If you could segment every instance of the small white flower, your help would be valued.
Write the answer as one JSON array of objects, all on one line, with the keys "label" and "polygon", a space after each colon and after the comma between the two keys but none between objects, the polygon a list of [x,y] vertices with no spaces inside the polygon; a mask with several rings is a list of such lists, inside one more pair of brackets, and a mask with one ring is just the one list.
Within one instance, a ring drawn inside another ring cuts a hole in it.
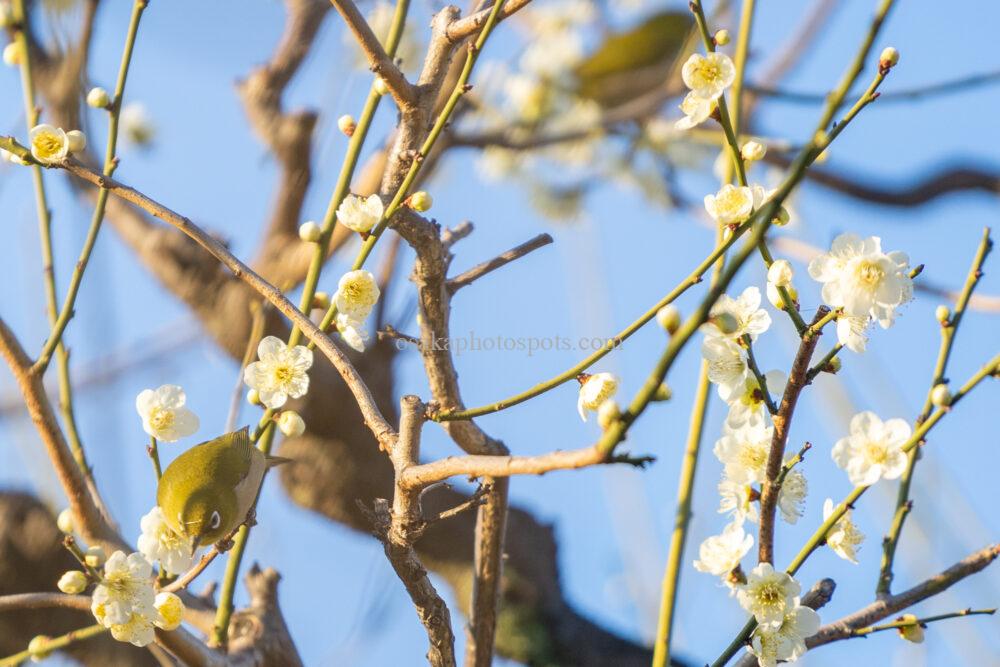
[{"label": "small white flower", "polygon": [[715,444],[713,452],[724,466],[726,478],[736,483],[745,484],[762,483],[766,477],[766,465],[771,446],[773,434],[773,428],[760,424],[749,424],[725,433]]},{"label": "small white flower", "polygon": [[369,339],[369,333],[363,322],[355,318],[348,314],[338,312],[335,321],[337,329],[345,343],[358,352],[364,352],[367,343]]},{"label": "small white flower", "polygon": [[29,134],[31,152],[34,158],[43,164],[51,164],[59,162],[68,156],[70,149],[70,142],[64,130],[46,124],[41,124],[32,128]]},{"label": "small white flower", "polygon": [[313,352],[306,347],[299,345],[290,348],[281,340],[273,336],[267,336],[258,345],[258,361],[249,364],[244,371],[244,382],[250,387],[257,390],[261,401],[266,407],[274,409],[282,407],[289,397],[298,398],[306,394],[309,387],[309,378],[308,371],[313,362]]},{"label": "small white flower", "polygon": [[746,350],[728,338],[720,336],[706,336],[703,342],[701,350],[703,358],[708,362],[708,376],[710,381],[717,385],[720,396],[728,396],[744,385],[746,376],[748,372]]},{"label": "small white flower", "polygon": [[679,106],[680,110],[684,113],[683,117],[676,121],[674,128],[681,131],[690,129],[699,125],[707,120],[715,109],[717,104],[716,99],[707,99],[699,96],[693,92],[689,92],[685,97]]},{"label": "small white flower", "polygon": [[[864,535],[851,520],[852,510],[848,509],[837,521],[827,534],[825,540],[827,545],[840,557],[857,565],[856,551],[865,539]],[[825,522],[831,516],[834,510],[834,504],[831,498],[827,498],[824,503],[823,510],[823,517]]]},{"label": "small white flower", "polygon": [[734,522],[726,526],[721,535],[711,536],[702,542],[699,548],[699,559],[693,563],[696,570],[725,578],[730,572],[738,567],[742,559],[753,545],[753,536],[745,533],[742,524]]},{"label": "small white flower", "polygon": [[149,616],[135,611],[126,622],[118,624],[114,623],[107,626],[115,640],[130,643],[138,647],[144,647],[152,643],[155,639],[154,620],[155,616]]},{"label": "small white flower", "polygon": [[357,320],[364,320],[380,296],[380,291],[373,274],[363,269],[348,272],[343,275],[338,284],[338,290],[334,297],[338,312]]},{"label": "small white flower", "polygon": [[106,562],[104,568],[104,577],[93,593],[92,610],[97,620],[107,627],[129,623],[133,614],[146,615],[153,613],[154,593],[151,578],[151,565],[140,552],[127,555],[117,550]]},{"label": "small white flower", "polygon": [[179,627],[182,621],[185,608],[184,604],[178,596],[173,593],[167,592],[162,592],[156,595],[154,603],[158,616],[154,621],[156,626],[168,631],[171,631]]},{"label": "small white flower", "polygon": [[759,667],[775,667],[779,661],[794,662],[808,650],[804,640],[816,633],[820,627],[820,617],[814,610],[799,604],[799,600],[795,599],[794,604],[784,616],[779,626],[759,626],[754,632],[751,643],[746,649],[757,658]]},{"label": "small white flower", "polygon": [[715,52],[703,56],[696,53],[691,55],[682,67],[682,77],[685,85],[701,98],[708,99],[716,99],[734,82],[736,73],[735,67],[731,59],[726,54]]},{"label": "small white flower", "polygon": [[122,132],[129,141],[141,147],[150,145],[155,138],[156,130],[144,105],[137,102],[133,102],[124,106],[121,111],[120,118]]},{"label": "small white flower", "polygon": [[140,524],[142,532],[137,541],[137,547],[149,562],[159,562],[162,568],[171,574],[179,574],[187,571],[191,566],[193,555],[191,551],[191,544],[189,540],[173,531],[167,523],[159,506],[155,506],[149,513],[142,517]]},{"label": "small white flower", "polygon": [[741,524],[747,521],[754,523],[758,522],[758,514],[757,507],[752,498],[752,487],[747,484],[739,483],[725,478],[718,484],[718,490],[720,494],[720,503],[718,513],[727,514],[732,518],[734,523]]},{"label": "small white flower", "polygon": [[891,419],[884,422],[872,412],[867,411],[855,415],[850,422],[850,435],[837,441],[832,450],[832,457],[839,467],[847,471],[851,483],[857,486],[868,486],[883,478],[888,479],[897,479],[904,471],[907,464],[907,455],[902,449],[911,436],[911,426],[902,419]]},{"label": "small white flower", "polygon": [[868,339],[868,331],[870,327],[871,321],[868,316],[860,317],[855,317],[843,315],[837,318],[836,327],[838,342],[853,352],[860,354],[865,351]]},{"label": "small white flower", "polygon": [[761,160],[766,155],[766,147],[761,143],[754,140],[750,140],[745,143],[741,149],[741,156],[744,160],[749,162]]},{"label": "small white flower", "polygon": [[737,599],[743,609],[754,616],[758,623],[763,626],[781,626],[786,615],[793,607],[800,590],[800,584],[785,572],[776,571],[770,563],[763,562],[757,565],[747,576],[747,582],[737,587]]},{"label": "small white flower", "polygon": [[906,254],[898,251],[883,254],[878,236],[864,239],[850,233],[840,235],[834,240],[829,253],[821,255],[810,262],[809,269],[810,276],[823,284],[822,295],[825,302],[834,307],[842,307],[847,315],[855,317],[866,317],[870,315],[885,329],[891,325],[895,315],[895,309],[912,299],[912,280],[909,276],[909,261]]},{"label": "small white flower", "polygon": [[[746,424],[763,424],[766,419],[768,412],[763,393],[756,378],[751,372],[745,376],[744,384],[729,388],[724,392],[720,390],[720,395],[729,405],[729,412],[726,422],[728,428],[735,429]],[[764,376],[769,394],[773,402],[777,403],[781,400],[787,380],[786,374],[778,370],[767,371]]]},{"label": "small white flower", "polygon": [[582,420],[586,422],[588,411],[598,411],[602,403],[614,396],[618,388],[619,380],[615,375],[605,372],[589,375],[580,385],[577,408]]},{"label": "small white flower", "polygon": [[304,421],[300,415],[296,412],[286,410],[281,413],[277,420],[278,427],[286,437],[298,437],[304,433],[306,426]]},{"label": "small white flower", "polygon": [[777,504],[783,518],[788,524],[795,524],[803,513],[803,507],[808,491],[808,484],[805,476],[799,469],[792,469],[786,475],[779,493]]},{"label": "small white flower", "polygon": [[193,434],[198,430],[200,424],[199,419],[192,411],[185,407],[186,396],[182,388],[176,385],[163,385],[155,390],[147,389],[139,393],[136,399],[136,408],[142,420],[144,432],[164,442],[173,442]]},{"label": "small white flower", "polygon": [[897,619],[911,624],[897,628],[897,632],[902,639],[914,643],[922,643],[925,639],[923,626],[918,621],[917,617],[912,614],[905,614]]},{"label": "small white flower", "polygon": [[671,303],[658,310],[655,317],[658,325],[671,335],[677,331],[681,324],[681,315],[679,309]]},{"label": "small white flower", "polygon": [[[726,294],[721,295],[710,311],[710,317],[716,317],[725,313],[732,315],[736,321],[735,331],[727,335],[734,339],[739,339],[748,334],[755,341],[758,335],[767,331],[771,323],[771,317],[769,313],[760,307],[761,301],[760,289],[755,286],[750,286],[745,289],[740,296],[735,299]],[[717,327],[709,325],[704,328],[704,332],[709,335],[717,335],[721,333]]]},{"label": "small white flower", "polygon": [[76,570],[71,570],[66,572],[62,575],[57,583],[58,589],[64,593],[69,594],[78,594],[83,592],[86,588],[88,584],[88,580],[86,576],[82,571]]},{"label": "small white flower", "polygon": [[783,259],[779,259],[774,261],[768,269],[767,278],[768,282],[772,283],[779,287],[785,287],[791,284],[794,274],[793,268],[788,260]]},{"label": "small white flower", "polygon": [[602,430],[607,430],[620,416],[620,408],[617,402],[613,399],[609,399],[602,402],[599,407],[597,413],[597,421]]},{"label": "small white flower", "polygon": [[714,195],[706,195],[704,199],[705,208],[711,217],[720,225],[729,225],[742,223],[750,217],[754,208],[754,194],[752,188],[726,184]]},{"label": "small white flower", "polygon": [[342,201],[336,212],[337,220],[347,228],[359,233],[368,233],[380,220],[384,211],[383,202],[377,193],[364,198],[351,194]]}]

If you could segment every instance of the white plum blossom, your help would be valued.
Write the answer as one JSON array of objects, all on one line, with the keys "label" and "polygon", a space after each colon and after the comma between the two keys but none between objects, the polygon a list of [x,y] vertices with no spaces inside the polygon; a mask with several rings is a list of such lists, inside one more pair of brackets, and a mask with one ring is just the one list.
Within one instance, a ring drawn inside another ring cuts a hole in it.
[{"label": "white plum blossom", "polygon": [[368,315],[380,296],[380,290],[373,273],[362,269],[347,272],[340,278],[334,299],[338,312],[358,321],[363,321]]},{"label": "white plum blossom", "polygon": [[337,313],[335,324],[337,329],[345,343],[358,352],[364,352],[367,343],[370,337],[368,330],[365,326],[363,320],[360,320],[346,313]]},{"label": "white plum blossom", "polygon": [[136,409],[142,419],[143,428],[146,433],[164,442],[174,442],[184,437],[190,436],[198,430],[200,424],[199,419],[192,411],[185,407],[186,395],[180,385],[161,385],[157,390],[147,389],[139,393],[136,399]]},{"label": "white plum blossom", "polygon": [[760,626],[780,626],[788,612],[793,608],[801,588],[798,582],[786,573],[781,571],[776,571],[770,563],[765,562],[759,564],[748,574],[746,583],[737,587],[737,600],[743,609],[754,616]]},{"label": "white plum blossom", "polygon": [[868,486],[883,478],[888,479],[897,479],[904,471],[907,464],[907,456],[902,448],[910,438],[912,431],[910,425],[902,419],[891,419],[884,422],[872,412],[866,411],[856,415],[851,419],[849,435],[837,441],[832,450],[832,457],[836,464],[847,472],[851,483],[857,486]]},{"label": "white plum blossom", "polygon": [[679,106],[684,116],[675,122],[674,128],[681,131],[690,129],[699,125],[707,120],[715,109],[717,105],[716,99],[708,99],[698,96],[694,92],[690,92],[685,97]]},{"label": "white plum blossom", "polygon": [[[768,301],[777,309],[785,309],[785,304],[784,299],[779,291],[779,289],[774,283],[768,282],[766,286],[766,293]],[[785,290],[793,303],[798,301],[798,292],[794,286],[788,285]]]},{"label": "white plum blossom", "polygon": [[761,301],[760,289],[755,286],[749,286],[735,299],[726,294],[721,295],[710,311],[710,317],[717,317],[725,313],[732,315],[736,322],[736,328],[732,333],[722,334],[718,327],[708,325],[704,327],[704,332],[708,335],[726,335],[734,339],[739,339],[748,334],[752,340],[756,340],[758,335],[767,331],[771,324],[771,317],[769,313],[760,307]]},{"label": "white plum blossom", "polygon": [[803,507],[808,490],[808,484],[805,476],[800,470],[792,469],[785,476],[778,496],[777,505],[784,520],[790,524],[795,524],[803,513]]},{"label": "white plum blossom", "polygon": [[859,354],[865,351],[868,339],[868,330],[871,324],[871,320],[868,316],[860,317],[855,317],[846,315],[842,315],[837,319],[836,328],[838,343],[852,351]]},{"label": "white plum blossom", "polygon": [[[723,398],[729,405],[729,412],[726,423],[729,428],[734,429],[746,424],[756,424],[764,422],[768,414],[763,392],[755,376],[751,373],[746,376],[742,386],[738,385],[729,389]],[[779,370],[772,370],[764,374],[767,390],[774,402],[780,402],[787,380],[785,373]]]},{"label": "white plum blossom", "polygon": [[77,594],[81,593],[85,590],[89,583],[86,575],[81,570],[71,570],[64,573],[57,582],[57,588],[64,593],[71,594]]},{"label": "white plum blossom", "polygon": [[157,613],[154,607],[152,615],[137,612],[133,612],[127,621],[123,623],[113,623],[107,626],[115,640],[130,643],[138,647],[144,647],[152,643],[155,638],[154,622],[157,617]]},{"label": "white plum blossom", "polygon": [[158,613],[158,617],[154,619],[155,625],[165,630],[171,631],[179,627],[182,621],[185,607],[182,601],[176,594],[169,592],[162,592],[156,595],[154,603],[155,608]]},{"label": "white plum blossom", "polygon": [[800,605],[797,597],[793,605],[785,614],[778,626],[758,626],[755,630],[747,650],[758,659],[758,667],[775,667],[779,661],[794,662],[808,650],[804,640],[818,632],[821,623],[819,615],[813,609]]},{"label": "white plum blossom", "polygon": [[145,106],[139,102],[132,102],[123,107],[120,114],[120,125],[123,136],[139,147],[149,146],[155,138],[156,129]]},{"label": "white plum blossom", "polygon": [[757,506],[753,500],[752,489],[751,485],[735,482],[725,478],[717,485],[720,497],[719,513],[729,515],[734,523],[741,524],[747,521],[754,523],[758,522],[758,515]]},{"label": "white plum blossom", "polygon": [[115,551],[104,565],[104,576],[94,591],[92,601],[92,610],[97,620],[107,627],[129,623],[133,614],[148,615],[155,613],[153,605],[154,593],[151,578],[151,565],[141,553],[132,553],[127,556],[121,551]]},{"label": "white plum blossom", "polygon": [[764,481],[766,476],[766,466],[774,429],[761,423],[744,425],[737,429],[727,430],[715,444],[713,452],[724,466],[726,478],[736,483],[747,484],[760,483]]},{"label": "white plum blossom", "polygon": [[344,226],[353,231],[360,233],[367,233],[378,223],[382,216],[384,211],[383,203],[378,194],[373,194],[365,198],[350,193],[341,203],[336,212],[337,220]]},{"label": "white plum blossom", "polygon": [[897,251],[883,253],[879,236],[863,239],[853,234],[848,233],[838,236],[833,242],[830,252],[817,257],[809,263],[809,275],[823,284],[822,295],[825,302],[834,307],[844,308],[845,315],[864,318],[870,315],[885,329],[893,323],[896,309],[912,299],[913,285],[909,273],[909,260],[907,254]]},{"label": "white plum blossom", "polygon": [[70,141],[63,129],[40,123],[31,129],[29,135],[30,147],[32,156],[42,164],[51,164],[59,162],[68,156],[70,151]]},{"label": "white plum blossom", "polygon": [[725,527],[720,535],[710,536],[702,542],[699,548],[699,559],[693,563],[696,570],[717,576],[725,577],[740,565],[742,559],[753,545],[753,536],[746,533],[741,523],[733,522]]},{"label": "white plum blossom", "polygon": [[[851,519],[852,510],[848,509],[837,521],[826,534],[825,543],[840,557],[857,565],[856,551],[863,541],[865,537]],[[828,498],[824,501],[823,512],[824,522],[832,515],[835,507],[832,499]]]},{"label": "white plum blossom", "polygon": [[702,345],[701,352],[708,365],[708,376],[710,381],[717,385],[720,396],[728,396],[744,386],[745,380],[749,370],[747,364],[747,354],[745,349],[730,339],[719,336],[706,336]]},{"label": "white plum blossom", "polygon": [[701,98],[715,100],[735,81],[736,70],[732,61],[726,54],[714,52],[703,56],[696,53],[691,55],[682,67],[682,78],[686,86],[696,95]]},{"label": "white plum blossom", "polygon": [[581,419],[586,422],[588,411],[598,411],[603,403],[614,396],[618,388],[619,380],[615,375],[605,372],[590,375],[583,378],[580,386],[577,406]]},{"label": "white plum blossom", "polygon": [[260,400],[266,407],[274,409],[282,407],[289,397],[298,398],[306,394],[309,387],[309,377],[308,372],[313,362],[313,352],[306,347],[299,345],[289,348],[279,337],[267,336],[258,345],[258,361],[249,364],[244,371],[244,382],[251,388],[257,390]]},{"label": "white plum blossom", "polygon": [[710,194],[705,196],[704,203],[707,212],[719,225],[732,225],[742,223],[750,217],[754,209],[754,194],[752,189],[748,187],[726,184],[714,195]]},{"label": "white plum blossom", "polygon": [[173,531],[167,523],[160,507],[156,505],[150,512],[143,516],[140,522],[142,533],[138,538],[137,545],[138,549],[149,562],[159,562],[164,570],[173,574],[181,574],[190,568],[193,557],[189,540]]},{"label": "white plum blossom", "polygon": [[917,617],[912,614],[904,614],[897,620],[905,622],[909,624],[897,628],[897,632],[902,639],[914,643],[922,643],[924,640],[924,628],[918,621]]},{"label": "white plum blossom", "polygon": [[768,281],[778,287],[788,287],[791,283],[795,273],[789,261],[784,259],[779,259],[774,261],[768,269],[767,276]]}]

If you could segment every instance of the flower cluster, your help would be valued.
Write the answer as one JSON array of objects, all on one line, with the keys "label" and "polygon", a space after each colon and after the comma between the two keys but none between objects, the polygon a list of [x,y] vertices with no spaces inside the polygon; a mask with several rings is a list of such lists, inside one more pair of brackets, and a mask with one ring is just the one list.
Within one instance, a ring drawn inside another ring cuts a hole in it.
[{"label": "flower cluster", "polygon": [[143,647],[154,641],[154,626],[167,630],[177,629],[181,622],[185,606],[174,593],[163,592],[156,594],[153,585],[151,565],[141,553],[132,553],[127,556],[121,551],[116,551],[105,563],[103,573],[92,595],[91,610],[97,621],[109,629],[114,639]]},{"label": "flower cluster", "polygon": [[358,352],[364,351],[369,335],[364,323],[380,296],[380,290],[373,274],[368,271],[359,269],[344,274],[339,281],[338,289],[333,298],[337,309],[335,324],[344,341]]},{"label": "flower cluster", "polygon": [[677,129],[685,130],[697,126],[706,120],[716,108],[718,99],[735,80],[736,70],[732,61],[726,54],[713,52],[703,56],[699,54],[692,54],[684,64],[681,72],[684,83],[690,90],[680,105],[681,111],[685,114],[676,124]]},{"label": "flower cluster", "polygon": [[275,409],[282,407],[289,398],[298,398],[306,394],[310,385],[308,372],[313,362],[313,352],[306,347],[299,345],[289,347],[279,338],[267,335],[258,345],[258,361],[249,364],[244,371],[244,383],[257,392],[260,402],[268,408]]}]

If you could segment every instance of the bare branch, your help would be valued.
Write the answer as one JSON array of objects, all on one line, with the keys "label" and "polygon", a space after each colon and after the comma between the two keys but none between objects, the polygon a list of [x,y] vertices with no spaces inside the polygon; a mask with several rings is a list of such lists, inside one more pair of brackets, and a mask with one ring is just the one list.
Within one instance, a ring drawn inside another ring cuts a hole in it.
[{"label": "bare branch", "polygon": [[61,608],[89,611],[92,603],[91,597],[83,595],[71,595],[60,593],[41,592],[39,593],[29,593],[0,596],[0,612],[5,612],[15,610]]},{"label": "bare branch", "polygon": [[[456,21],[449,26],[445,36],[453,43],[470,36],[476,33],[486,21],[493,5],[491,4],[471,15]],[[531,0],[509,0],[500,10],[498,19],[502,20],[510,16],[529,4]]]},{"label": "bare branch", "polygon": [[551,235],[543,233],[503,253],[492,259],[478,265],[454,278],[447,281],[447,288],[451,294],[468,285],[489,273],[502,267],[540,248],[553,242]]}]

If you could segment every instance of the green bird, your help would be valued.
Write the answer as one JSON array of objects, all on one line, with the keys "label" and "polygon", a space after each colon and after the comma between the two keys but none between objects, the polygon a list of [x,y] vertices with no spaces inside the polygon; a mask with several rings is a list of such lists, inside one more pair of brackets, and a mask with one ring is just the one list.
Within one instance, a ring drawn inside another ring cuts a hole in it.
[{"label": "green bird", "polygon": [[665,84],[677,59],[681,55],[695,22],[690,12],[667,11],[654,14],[632,29],[611,35],[586,59],[576,69],[579,95],[594,100],[606,108],[614,108]]},{"label": "green bird", "polygon": [[245,427],[192,447],[176,458],[163,473],[157,488],[157,502],[169,526],[178,534],[190,540],[193,552],[200,545],[213,544],[228,536],[247,520],[254,505],[266,471],[271,467],[287,462],[285,458],[267,456],[253,445],[249,435],[249,428]]}]

